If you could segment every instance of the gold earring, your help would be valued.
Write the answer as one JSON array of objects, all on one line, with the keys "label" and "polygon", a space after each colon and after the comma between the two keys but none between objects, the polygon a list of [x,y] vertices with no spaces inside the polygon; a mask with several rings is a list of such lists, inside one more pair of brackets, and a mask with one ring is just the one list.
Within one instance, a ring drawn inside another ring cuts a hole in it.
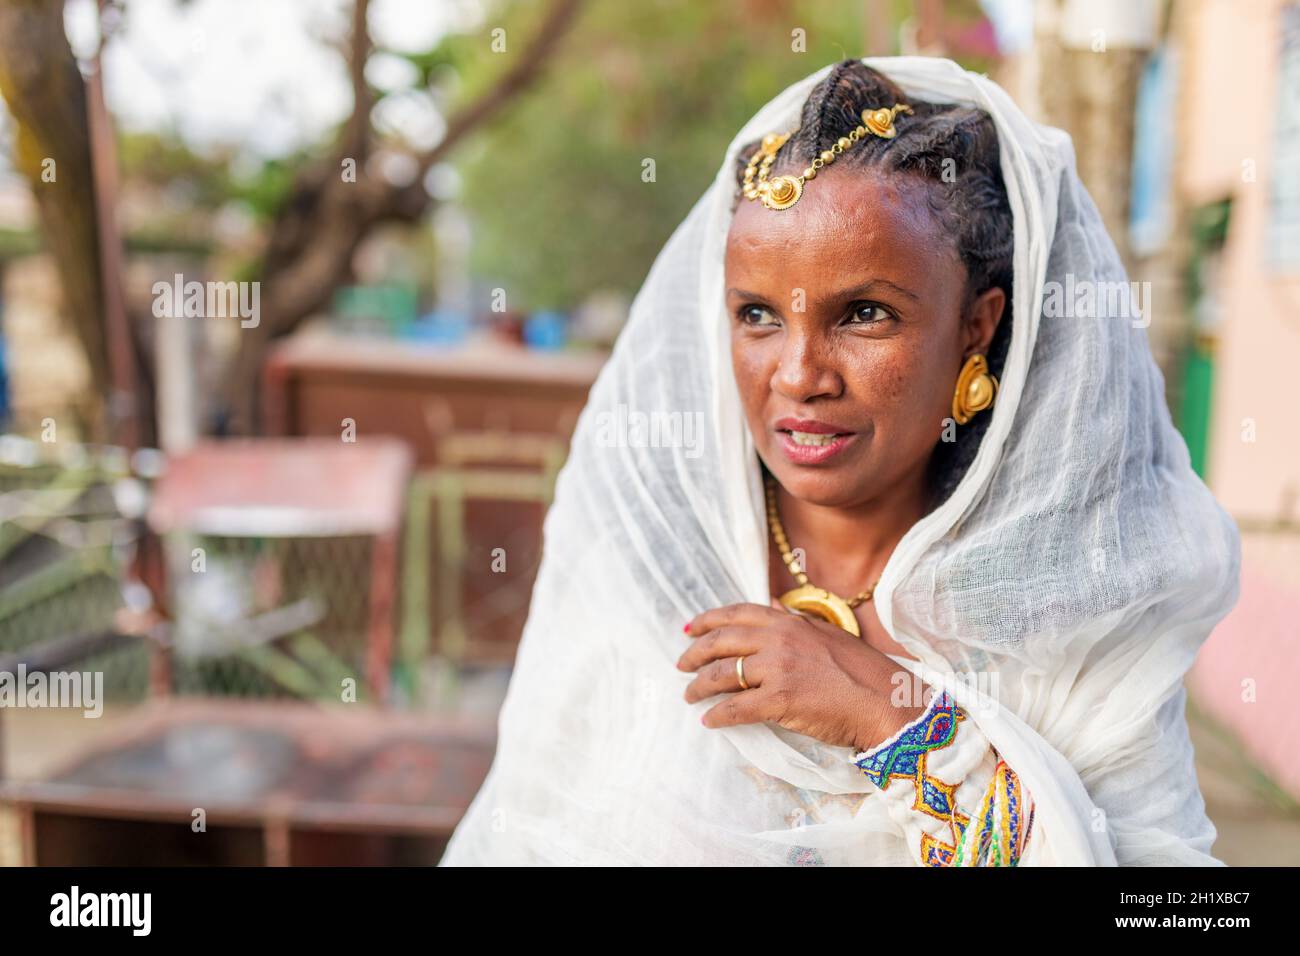
[{"label": "gold earring", "polygon": [[965,425],[979,412],[992,406],[996,396],[998,385],[996,378],[989,372],[986,357],[981,354],[972,354],[966,361],[959,374],[953,397],[952,414],[957,423]]}]

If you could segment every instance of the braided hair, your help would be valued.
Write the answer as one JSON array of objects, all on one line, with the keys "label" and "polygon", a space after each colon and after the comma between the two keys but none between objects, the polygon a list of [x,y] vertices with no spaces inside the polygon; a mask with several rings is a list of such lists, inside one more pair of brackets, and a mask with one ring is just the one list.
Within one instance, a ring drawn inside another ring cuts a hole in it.
[{"label": "braided hair", "polygon": [[[948,235],[955,237],[956,249],[967,271],[966,306],[991,287],[1003,289],[1007,302],[987,354],[990,371],[1000,379],[1011,336],[1013,219],[1000,167],[998,138],[991,118],[982,110],[962,105],[929,103],[912,99],[883,74],[852,58],[839,62],[811,92],[802,109],[799,129],[780,147],[771,173],[792,171],[795,175],[861,123],[861,111],[906,102],[914,111],[896,121],[897,136],[889,140],[867,134],[835,158],[835,169],[876,168],[918,177],[929,183],[930,208]],[[955,442],[937,442],[929,474],[935,506],[950,496],[974,459],[992,414],[985,412],[957,429]],[[761,144],[757,140],[736,154],[736,203],[740,200],[745,166]]]}]

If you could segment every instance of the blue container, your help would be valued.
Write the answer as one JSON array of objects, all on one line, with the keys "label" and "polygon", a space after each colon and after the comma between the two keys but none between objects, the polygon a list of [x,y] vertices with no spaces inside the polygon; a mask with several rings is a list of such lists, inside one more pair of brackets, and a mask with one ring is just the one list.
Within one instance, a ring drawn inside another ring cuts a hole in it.
[{"label": "blue container", "polygon": [[405,330],[405,337],[418,342],[435,345],[454,346],[463,344],[468,337],[469,329],[469,319],[465,314],[442,310],[434,310],[409,325]]},{"label": "blue container", "polygon": [[556,350],[564,348],[567,341],[567,317],[562,313],[551,311],[541,311],[529,316],[524,322],[523,331],[524,341],[529,347],[546,350]]}]

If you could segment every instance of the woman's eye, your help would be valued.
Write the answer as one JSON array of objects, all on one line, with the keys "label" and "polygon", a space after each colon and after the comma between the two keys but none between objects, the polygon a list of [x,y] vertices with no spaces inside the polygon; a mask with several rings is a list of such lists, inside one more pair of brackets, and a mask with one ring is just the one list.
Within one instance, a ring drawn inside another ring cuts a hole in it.
[{"label": "woman's eye", "polygon": [[739,318],[742,323],[757,326],[771,325],[776,323],[775,318],[769,310],[764,307],[755,305],[743,306],[739,312]]},{"label": "woman's eye", "polygon": [[876,305],[868,303],[864,303],[857,306],[852,313],[851,318],[855,324],[871,324],[888,318],[889,314],[886,310]]}]

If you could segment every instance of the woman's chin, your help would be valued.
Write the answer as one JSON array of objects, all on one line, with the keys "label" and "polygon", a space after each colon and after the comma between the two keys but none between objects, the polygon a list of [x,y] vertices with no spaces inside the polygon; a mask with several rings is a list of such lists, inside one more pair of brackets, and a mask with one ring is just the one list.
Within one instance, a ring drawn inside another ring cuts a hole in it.
[{"label": "woman's chin", "polygon": [[863,477],[872,473],[870,464],[862,461],[860,456],[852,456],[833,463],[807,465],[790,462],[777,448],[771,457],[765,457],[768,467],[782,488],[798,500],[825,507],[850,507],[861,502],[864,497]]}]

